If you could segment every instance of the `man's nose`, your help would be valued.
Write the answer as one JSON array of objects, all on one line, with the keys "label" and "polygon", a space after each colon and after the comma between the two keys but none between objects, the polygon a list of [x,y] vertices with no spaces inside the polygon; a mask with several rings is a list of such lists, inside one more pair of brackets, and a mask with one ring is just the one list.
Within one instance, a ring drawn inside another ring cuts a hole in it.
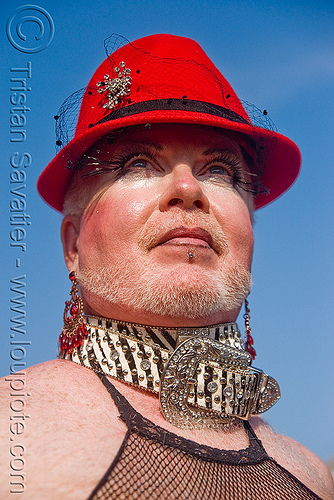
[{"label": "man's nose", "polygon": [[159,207],[161,211],[166,211],[175,206],[190,210],[199,209],[208,214],[210,206],[207,196],[204,193],[200,181],[194,177],[192,170],[188,164],[181,164],[176,166],[175,166],[169,176],[168,183],[166,188],[160,199]]}]

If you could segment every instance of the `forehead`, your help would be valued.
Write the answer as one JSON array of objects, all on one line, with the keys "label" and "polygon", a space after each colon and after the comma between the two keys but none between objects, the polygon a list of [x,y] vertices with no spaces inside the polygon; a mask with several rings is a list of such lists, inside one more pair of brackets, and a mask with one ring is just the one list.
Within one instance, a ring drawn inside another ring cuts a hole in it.
[{"label": "forehead", "polygon": [[158,151],[167,153],[171,149],[188,150],[204,154],[209,152],[211,148],[217,148],[227,149],[240,154],[240,148],[247,141],[239,134],[213,127],[206,126],[174,123],[176,124],[156,124],[131,127],[121,130],[117,130],[103,137],[91,148],[89,152],[93,152],[99,156],[124,146],[142,144]]}]

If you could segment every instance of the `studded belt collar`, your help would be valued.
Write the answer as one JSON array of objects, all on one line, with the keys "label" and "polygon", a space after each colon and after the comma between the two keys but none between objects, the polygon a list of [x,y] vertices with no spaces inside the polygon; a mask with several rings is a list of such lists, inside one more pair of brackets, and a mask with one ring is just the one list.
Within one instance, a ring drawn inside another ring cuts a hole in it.
[{"label": "studded belt collar", "polygon": [[242,341],[238,326],[234,323],[195,328],[167,328],[146,326],[89,316],[85,316],[87,335],[82,344],[69,353],[60,353],[59,357],[67,359],[130,384],[159,394],[162,411],[166,419],[178,427],[191,428],[205,422],[205,427],[217,427],[217,421],[227,424],[236,417],[245,420],[251,415],[263,413],[275,404],[281,396],[277,382],[270,376],[251,366],[251,355],[242,349]]}]

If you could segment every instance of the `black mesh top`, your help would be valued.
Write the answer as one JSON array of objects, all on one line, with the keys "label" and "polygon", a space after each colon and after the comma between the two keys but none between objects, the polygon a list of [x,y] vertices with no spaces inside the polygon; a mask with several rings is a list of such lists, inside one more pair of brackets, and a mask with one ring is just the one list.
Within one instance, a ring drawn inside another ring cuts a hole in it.
[{"label": "black mesh top", "polygon": [[113,399],[124,422],[128,429],[121,447],[109,468],[87,500],[186,500],[308,500],[321,499],[288,471],[267,455],[261,443],[248,422],[244,424],[250,443],[247,449],[237,450],[221,450],[198,444],[169,432],[140,415],[117,390],[104,375],[98,374]]}]

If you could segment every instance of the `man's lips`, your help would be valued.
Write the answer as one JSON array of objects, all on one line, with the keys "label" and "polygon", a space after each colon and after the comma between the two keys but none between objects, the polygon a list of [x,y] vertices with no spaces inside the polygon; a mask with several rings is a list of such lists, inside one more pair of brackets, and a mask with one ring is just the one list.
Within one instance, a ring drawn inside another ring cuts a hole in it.
[{"label": "man's lips", "polygon": [[192,245],[210,248],[217,252],[214,246],[212,237],[209,232],[201,228],[192,228],[178,227],[167,232],[158,242],[157,246],[169,244],[180,245]]}]

